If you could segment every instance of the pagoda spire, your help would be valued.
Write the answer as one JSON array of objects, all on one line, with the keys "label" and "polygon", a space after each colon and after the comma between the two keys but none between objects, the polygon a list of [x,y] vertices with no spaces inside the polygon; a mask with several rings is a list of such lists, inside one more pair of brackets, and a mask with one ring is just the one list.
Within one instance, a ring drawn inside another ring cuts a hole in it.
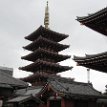
[{"label": "pagoda spire", "polygon": [[45,13],[44,24],[46,29],[48,29],[49,23],[49,11],[48,2],[47,0],[47,5],[45,9]]}]

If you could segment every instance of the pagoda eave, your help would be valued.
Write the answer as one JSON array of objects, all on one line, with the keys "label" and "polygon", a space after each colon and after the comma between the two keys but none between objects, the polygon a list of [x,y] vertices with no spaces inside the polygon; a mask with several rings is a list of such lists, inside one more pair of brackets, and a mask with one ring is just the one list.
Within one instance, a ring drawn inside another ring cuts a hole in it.
[{"label": "pagoda eave", "polygon": [[[72,69],[72,67],[65,66],[61,67],[53,67],[47,66],[43,66],[42,69],[48,69],[46,70],[41,71],[44,72],[48,72],[48,73],[52,72],[52,74],[60,73],[68,70]],[[34,72],[39,72],[39,69],[41,68],[27,68],[27,66],[23,67],[19,67],[19,71],[20,70],[36,73]],[[35,66],[34,65],[34,67],[35,67]],[[36,67],[37,67],[37,66],[36,65]]]},{"label": "pagoda eave", "polygon": [[47,48],[47,47],[54,50],[54,51],[58,51],[57,52],[65,49],[69,47],[69,45],[65,45],[52,41],[45,38],[41,36],[39,38],[30,44],[22,48],[29,50],[30,51],[34,51],[40,47],[43,48]]},{"label": "pagoda eave", "polygon": [[[40,26],[38,29],[28,36],[25,37],[25,39],[32,41],[36,40],[41,34],[42,36],[47,38],[50,39],[50,38],[54,41],[58,42],[63,40],[64,39],[68,37],[68,35],[63,34],[53,31],[49,29],[43,28],[45,27]],[[53,35],[53,36],[52,37],[52,35]]]},{"label": "pagoda eave", "polygon": [[[70,47],[70,45],[58,46],[58,47],[54,45],[55,46],[51,46],[50,44],[49,49],[50,47],[50,51],[51,49],[56,52],[59,52],[66,49]],[[32,47],[27,46],[29,47],[26,46],[22,48],[25,49],[29,51],[34,51],[38,49],[39,47],[44,49],[48,47],[49,46],[45,47],[47,46],[40,46],[37,45]]]},{"label": "pagoda eave", "polygon": [[71,57],[72,56],[64,55],[63,55],[49,51],[43,49],[39,49],[35,51],[34,52],[20,58],[22,59],[29,60],[29,61],[33,61],[33,62],[37,60],[38,59],[44,59],[44,61],[47,57],[48,60],[53,60],[51,61],[57,62],[65,60]]},{"label": "pagoda eave", "polygon": [[20,79],[23,80],[23,81],[32,83],[33,82],[36,80],[37,81],[42,80],[40,81],[45,81],[51,76],[57,76],[54,74],[50,74],[50,75],[47,73],[38,73],[40,72],[36,73],[27,77],[23,78]]},{"label": "pagoda eave", "polygon": [[58,72],[56,73],[61,72],[68,70],[69,70],[73,67],[63,66],[62,66],[58,64],[54,63],[41,60],[37,60],[37,61],[31,64],[24,67],[21,67],[18,69],[22,70],[34,72],[36,72],[41,69],[45,69],[43,70],[47,69],[54,70],[54,72]]}]

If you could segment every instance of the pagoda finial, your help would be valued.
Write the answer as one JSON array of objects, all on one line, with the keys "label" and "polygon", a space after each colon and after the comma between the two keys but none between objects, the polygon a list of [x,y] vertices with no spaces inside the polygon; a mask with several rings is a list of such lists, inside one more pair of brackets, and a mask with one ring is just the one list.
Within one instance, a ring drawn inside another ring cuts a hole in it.
[{"label": "pagoda finial", "polygon": [[44,24],[46,29],[48,29],[49,21],[49,14],[48,10],[49,12],[48,2],[47,0],[47,5],[45,9],[45,13]]}]

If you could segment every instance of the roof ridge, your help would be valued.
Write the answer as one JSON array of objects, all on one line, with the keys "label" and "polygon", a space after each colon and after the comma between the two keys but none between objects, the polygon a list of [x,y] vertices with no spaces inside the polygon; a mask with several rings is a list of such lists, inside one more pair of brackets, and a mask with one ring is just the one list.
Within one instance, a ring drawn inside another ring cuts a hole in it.
[{"label": "roof ridge", "polygon": [[79,21],[83,20],[87,20],[89,18],[96,17],[98,15],[103,14],[101,13],[105,14],[103,13],[107,11],[107,7],[101,9],[100,10],[90,14],[87,16],[79,17],[78,16],[76,20],[81,20]]},{"label": "roof ridge", "polygon": [[88,83],[82,82],[74,81],[74,78],[70,78],[60,77],[53,76],[52,78],[52,75],[49,79],[49,80],[53,79],[51,80],[59,80],[61,82],[69,83],[67,82],[75,84],[73,83],[77,84],[88,85],[91,87],[92,86],[93,87],[92,83]]},{"label": "roof ridge", "polygon": [[89,87],[91,87],[94,91],[99,93],[100,95],[101,93],[101,92],[97,90],[92,86],[94,85],[89,85]]},{"label": "roof ridge", "polygon": [[[54,76],[49,78],[50,79],[57,80],[65,82],[69,82],[68,81],[72,82],[74,81],[74,78],[68,78],[62,77],[58,76],[60,77]],[[66,80],[67,80],[67,81],[63,81]]]}]

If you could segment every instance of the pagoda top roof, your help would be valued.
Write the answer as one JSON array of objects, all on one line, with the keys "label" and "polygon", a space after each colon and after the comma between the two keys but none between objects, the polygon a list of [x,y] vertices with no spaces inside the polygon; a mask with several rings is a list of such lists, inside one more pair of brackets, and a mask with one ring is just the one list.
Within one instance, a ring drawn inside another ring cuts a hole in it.
[{"label": "pagoda top roof", "polygon": [[76,56],[75,55],[73,59],[77,62],[77,65],[83,66],[88,68],[96,70],[107,73],[107,52],[105,52],[101,53],[92,55],[87,55],[87,53],[85,57],[80,57]]},{"label": "pagoda top roof", "polygon": [[107,35],[107,28],[106,30],[107,26],[106,22],[107,24],[107,18],[106,20],[107,16],[107,7],[99,11],[92,14],[90,14],[87,16],[81,17],[77,17],[77,20],[84,25],[85,25],[90,28],[96,31],[105,35]]},{"label": "pagoda top roof", "polygon": [[41,35],[46,38],[52,39],[54,41],[58,42],[68,37],[68,35],[59,33],[51,30],[49,29],[47,29],[42,26],[41,25],[38,29],[29,35],[24,38],[27,39],[31,41],[34,41],[35,40]]}]

